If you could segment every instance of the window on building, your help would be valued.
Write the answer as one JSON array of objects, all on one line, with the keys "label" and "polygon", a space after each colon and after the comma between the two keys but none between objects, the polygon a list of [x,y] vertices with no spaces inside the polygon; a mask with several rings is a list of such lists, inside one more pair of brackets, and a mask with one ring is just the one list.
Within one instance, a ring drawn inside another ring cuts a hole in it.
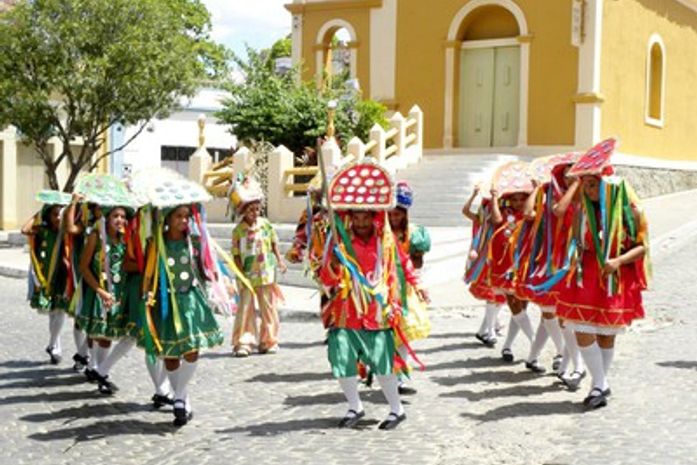
[{"label": "window on building", "polygon": [[[189,158],[196,152],[197,148],[188,146],[161,146],[161,166],[171,169],[186,177],[189,175]],[[213,164],[233,155],[232,149],[216,148],[211,148],[207,147],[207,151],[211,154]]]},{"label": "window on building", "polygon": [[646,103],[646,112],[645,119],[647,124],[662,127],[664,122],[665,106],[665,47],[660,35],[654,34],[649,41],[647,62]]}]

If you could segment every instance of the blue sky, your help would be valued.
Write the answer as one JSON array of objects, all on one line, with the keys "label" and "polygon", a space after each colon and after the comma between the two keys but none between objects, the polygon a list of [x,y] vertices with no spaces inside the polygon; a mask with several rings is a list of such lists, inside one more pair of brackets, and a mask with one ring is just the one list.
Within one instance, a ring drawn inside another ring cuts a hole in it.
[{"label": "blue sky", "polygon": [[290,33],[291,21],[290,13],[282,6],[291,0],[202,0],[212,14],[213,28],[213,39],[224,44],[239,54],[244,52],[244,42],[256,49],[269,47],[278,39]]}]

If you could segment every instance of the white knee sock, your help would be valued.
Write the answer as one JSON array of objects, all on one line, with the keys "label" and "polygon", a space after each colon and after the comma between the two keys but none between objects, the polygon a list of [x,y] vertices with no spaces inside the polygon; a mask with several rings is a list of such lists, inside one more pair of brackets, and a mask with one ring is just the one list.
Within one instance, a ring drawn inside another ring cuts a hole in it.
[{"label": "white knee sock", "polygon": [[605,349],[606,348],[601,348],[601,352],[602,354],[604,371],[607,377],[610,368],[614,357],[614,346],[613,348]]},{"label": "white knee sock", "polygon": [[547,319],[543,318],[542,322],[549,336],[552,340],[555,346],[556,354],[562,354],[564,350],[563,338],[559,324],[557,318]]},{"label": "white knee sock", "polygon": [[358,413],[362,412],[364,408],[359,396],[358,387],[358,380],[356,376],[352,377],[346,377],[338,378],[339,383],[346,398],[348,405],[349,410],[353,410]]},{"label": "white knee sock", "polygon": [[88,354],[88,349],[86,341],[86,337],[85,333],[81,330],[74,327],[73,330],[73,336],[76,349],[76,353],[85,358]]},{"label": "white knee sock", "polygon": [[544,320],[541,320],[534,338],[527,361],[532,362],[538,359],[546,342],[548,338],[546,327],[543,323]]},{"label": "white knee sock", "polygon": [[168,379],[168,375],[163,362],[161,359],[157,359],[154,363],[150,363],[146,353],[145,360],[145,364],[154,386],[156,395],[169,396],[171,392],[171,385]]},{"label": "white knee sock", "polygon": [[595,343],[585,347],[579,347],[581,353],[584,361],[590,372],[592,377],[593,387],[603,390],[607,389],[609,387],[607,383],[605,372],[603,365],[603,359],[600,347]]},{"label": "white knee sock", "polygon": [[495,331],[497,319],[501,308],[501,305],[491,302],[487,302],[485,309],[485,320],[484,320],[487,324],[485,331],[479,334],[486,335],[491,338],[496,337],[496,331]]},{"label": "white knee sock", "polygon": [[390,406],[390,413],[393,413],[397,415],[402,415],[404,411],[398,391],[398,381],[396,375],[378,375],[377,377],[384,395]]},{"label": "white knee sock", "polygon": [[558,374],[562,374],[564,376],[569,376],[569,367],[571,363],[571,357],[569,351],[568,345],[565,345],[564,350],[562,354],[562,358],[561,362],[557,371]]},{"label": "white knee sock", "polygon": [[104,361],[98,364],[98,371],[100,375],[107,376],[115,364],[135,346],[135,339],[131,337],[122,337],[112,349]]},{"label": "white knee sock", "polygon": [[482,320],[479,328],[477,332],[478,335],[485,336],[487,335],[489,326],[487,315],[486,311],[482,318]]},{"label": "white knee sock", "polygon": [[109,347],[103,347],[99,346],[96,342],[94,343],[97,347],[96,352],[96,370],[99,371],[99,369],[106,359],[109,353],[111,348]]},{"label": "white knee sock", "polygon": [[88,346],[88,352],[89,356],[88,363],[88,368],[91,370],[96,370],[98,362],[98,351],[99,347],[97,343],[93,342],[92,348]]},{"label": "white knee sock", "polygon": [[512,317],[529,340],[531,343],[534,337],[534,331],[528,315],[526,310],[524,310],[513,316]]},{"label": "white knee sock", "polygon": [[52,349],[52,353],[59,355],[62,351],[60,339],[60,335],[65,319],[65,312],[56,310],[49,313],[49,326],[50,338],[49,345]]},{"label": "white knee sock", "polygon": [[514,318],[511,318],[509,325],[509,328],[506,339],[503,346],[504,349],[511,349],[513,342],[520,330],[519,326]]},{"label": "white knee sock", "polygon": [[182,400],[186,402],[187,411],[190,411],[190,405],[188,397],[188,385],[194,375],[197,364],[196,362],[191,363],[182,358],[180,367],[177,371],[176,380],[176,384],[173,383],[175,399]]},{"label": "white knee sock", "polygon": [[565,347],[568,352],[569,358],[572,363],[573,361],[574,371],[583,372],[585,371],[583,360],[581,353],[579,349],[574,331],[568,327],[562,329],[562,333],[565,343]]}]

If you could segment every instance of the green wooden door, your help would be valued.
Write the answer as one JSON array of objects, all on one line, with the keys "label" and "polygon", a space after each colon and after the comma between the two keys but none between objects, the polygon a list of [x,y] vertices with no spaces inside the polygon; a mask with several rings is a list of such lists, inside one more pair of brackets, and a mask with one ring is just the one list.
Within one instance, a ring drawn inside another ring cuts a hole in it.
[{"label": "green wooden door", "polygon": [[515,146],[518,141],[519,114],[520,64],[520,48],[514,47],[483,48],[462,50],[460,63],[459,114],[458,140],[461,147],[482,147]]},{"label": "green wooden door", "polygon": [[494,89],[492,143],[494,147],[515,146],[518,142],[519,117],[520,65],[520,47],[501,47],[495,49],[495,82]]},{"label": "green wooden door", "polygon": [[462,50],[460,64],[459,127],[458,135],[459,145],[465,147],[487,147],[491,146],[494,90],[494,62],[495,54],[493,48]]}]

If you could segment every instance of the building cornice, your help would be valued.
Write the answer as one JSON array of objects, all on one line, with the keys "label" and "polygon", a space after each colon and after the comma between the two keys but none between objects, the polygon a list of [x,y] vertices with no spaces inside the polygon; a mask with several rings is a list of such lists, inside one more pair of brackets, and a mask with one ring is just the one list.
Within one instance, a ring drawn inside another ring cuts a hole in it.
[{"label": "building cornice", "polygon": [[302,14],[313,11],[329,11],[355,9],[362,9],[381,8],[383,5],[383,0],[327,0],[323,1],[303,3],[294,3],[283,5],[292,14]]}]

